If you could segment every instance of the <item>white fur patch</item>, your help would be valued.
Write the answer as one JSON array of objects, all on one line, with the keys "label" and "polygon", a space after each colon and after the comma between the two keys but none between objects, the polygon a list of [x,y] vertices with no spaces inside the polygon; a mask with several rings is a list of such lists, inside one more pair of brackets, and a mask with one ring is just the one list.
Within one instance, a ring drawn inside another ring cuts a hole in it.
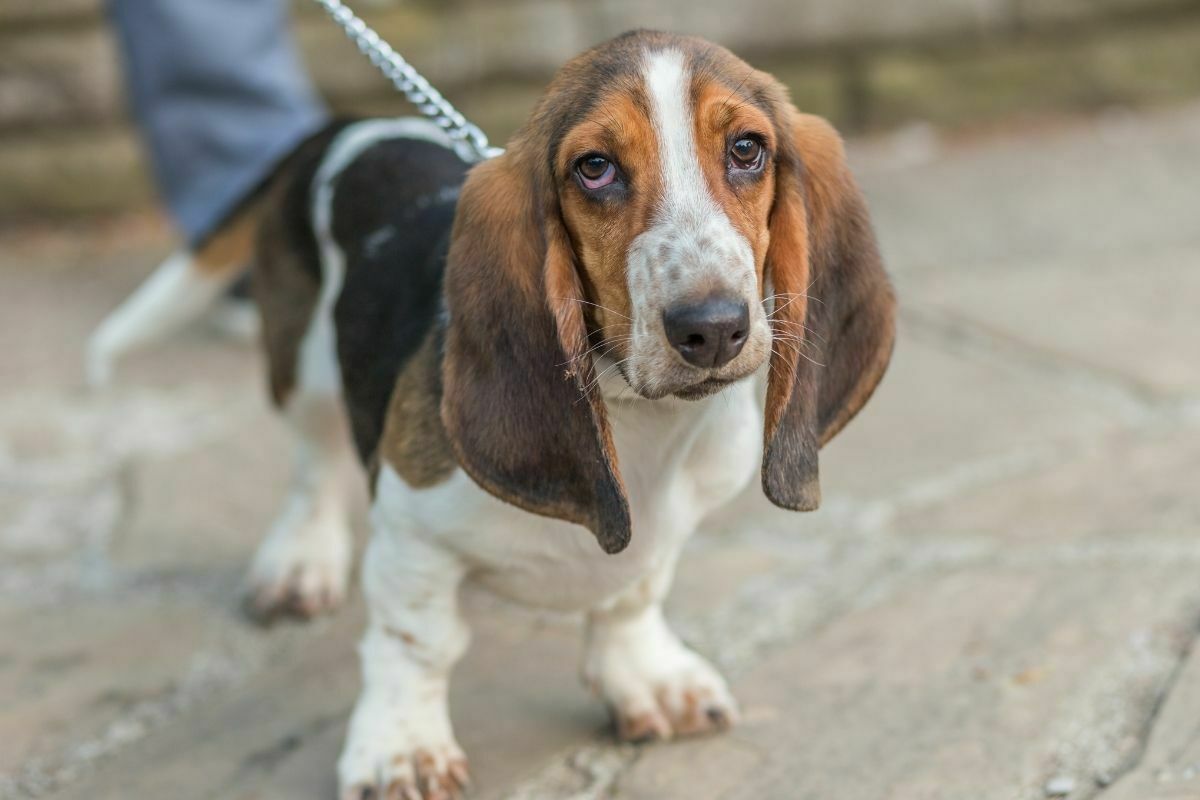
[{"label": "white fur patch", "polygon": [[610,556],[602,552],[591,533],[581,526],[523,511],[488,494],[459,469],[441,484],[421,489],[410,487],[385,463],[376,480],[372,520],[376,536],[422,537],[478,565],[477,578],[492,590],[516,602],[573,612],[600,606],[673,558],[703,517],[734,497],[752,478],[759,460],[761,413],[751,380],[728,387],[720,396],[694,402],[670,399],[654,401],[609,398],[613,435],[633,517],[633,538],[626,550]]},{"label": "white fur patch", "polygon": [[291,484],[285,503],[254,557],[248,577],[248,591],[253,610],[264,619],[283,612],[309,617],[330,611],[343,602],[350,572],[353,547],[349,518],[349,503],[356,480],[361,481],[361,469],[350,442],[348,424],[339,396],[298,392],[288,400],[284,413],[292,434],[294,450]]},{"label": "white fur patch", "polygon": [[699,655],[685,646],[669,628],[663,616],[660,597],[646,598],[645,604],[620,614],[594,613],[589,616],[583,666],[584,681],[598,695],[602,697],[617,714],[618,730],[624,737],[637,738],[652,735],[663,738],[718,729],[734,723],[738,716],[738,707],[723,677]]},{"label": "white fur patch", "polygon": [[682,52],[668,49],[648,55],[644,69],[644,78],[651,103],[654,124],[658,133],[659,158],[664,192],[658,220],[672,222],[676,225],[703,227],[705,219],[713,216],[724,217],[724,212],[712,197],[703,175],[695,143],[693,110],[691,106],[689,77]]}]

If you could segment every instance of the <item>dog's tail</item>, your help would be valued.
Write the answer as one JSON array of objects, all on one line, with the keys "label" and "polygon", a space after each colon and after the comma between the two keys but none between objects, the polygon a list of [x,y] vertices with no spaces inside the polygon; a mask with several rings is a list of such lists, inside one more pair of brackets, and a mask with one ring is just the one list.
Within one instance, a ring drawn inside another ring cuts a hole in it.
[{"label": "dog's tail", "polygon": [[[89,339],[86,354],[86,377],[91,386],[102,386],[109,383],[118,360],[123,356],[165,337],[202,317],[243,273],[253,257],[262,203],[248,202],[237,209],[194,249],[175,251],[117,308],[105,318]],[[250,327],[244,320],[240,327]]]}]

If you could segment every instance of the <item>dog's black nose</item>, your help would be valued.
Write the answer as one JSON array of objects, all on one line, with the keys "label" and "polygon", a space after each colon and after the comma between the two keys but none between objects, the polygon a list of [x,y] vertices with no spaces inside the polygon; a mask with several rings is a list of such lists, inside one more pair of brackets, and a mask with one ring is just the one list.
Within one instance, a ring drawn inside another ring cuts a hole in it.
[{"label": "dog's black nose", "polygon": [[716,296],[697,302],[672,306],[663,312],[664,329],[668,340],[687,362],[698,367],[713,368],[722,366],[736,357],[744,345],[749,329],[749,312],[747,303],[722,296]]}]

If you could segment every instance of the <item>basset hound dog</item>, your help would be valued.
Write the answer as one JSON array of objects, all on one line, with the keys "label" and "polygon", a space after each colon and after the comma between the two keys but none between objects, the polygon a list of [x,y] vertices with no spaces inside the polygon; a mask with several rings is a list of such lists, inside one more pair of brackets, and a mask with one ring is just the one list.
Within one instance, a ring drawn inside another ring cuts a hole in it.
[{"label": "basset hound dog", "polygon": [[103,376],[114,357],[201,306],[237,274],[243,252],[256,237],[254,282],[274,399],[295,435],[293,488],[249,571],[252,602],[261,614],[326,612],[343,599],[352,563],[345,492],[362,465],[371,483],[371,532],[360,572],[370,619],[361,647],[363,683],[338,768],[344,799],[453,797],[467,782],[466,762],[447,713],[448,675],[469,641],[457,594],[466,579],[528,606],[586,612],[583,672],[587,685],[611,707],[622,739],[664,738],[723,729],[737,721],[737,705],[721,675],[671,631],[661,611],[683,544],[702,521],[760,476],[764,495],[780,507],[807,512],[819,504],[818,451],[863,407],[884,373],[893,347],[895,299],[839,137],[827,122],[794,109],[780,83],[714,44],[694,38],[638,30],[597,46],[563,66],[503,155],[471,167],[460,158],[442,130],[418,118],[340,122],[307,140],[203,248],[174,258],[98,331],[92,343],[93,372]]}]

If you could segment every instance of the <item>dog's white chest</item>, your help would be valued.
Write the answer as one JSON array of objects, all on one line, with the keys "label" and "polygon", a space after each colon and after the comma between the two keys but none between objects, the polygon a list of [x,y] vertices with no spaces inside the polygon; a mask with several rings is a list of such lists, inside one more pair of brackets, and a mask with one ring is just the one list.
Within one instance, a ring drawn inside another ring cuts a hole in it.
[{"label": "dog's white chest", "polygon": [[686,540],[703,518],[736,496],[755,475],[760,457],[761,417],[753,386],[748,380],[701,402],[639,400],[609,405],[614,437],[633,518],[632,539],[626,550],[612,556],[604,553],[586,528],[524,512],[487,494],[460,470],[450,480],[429,489],[413,490],[386,466],[379,476],[374,514],[383,515],[387,524],[377,529],[395,531],[394,536],[423,536],[454,552],[470,565],[473,579],[499,594],[523,604],[568,610],[593,607],[645,577],[671,565]]}]

